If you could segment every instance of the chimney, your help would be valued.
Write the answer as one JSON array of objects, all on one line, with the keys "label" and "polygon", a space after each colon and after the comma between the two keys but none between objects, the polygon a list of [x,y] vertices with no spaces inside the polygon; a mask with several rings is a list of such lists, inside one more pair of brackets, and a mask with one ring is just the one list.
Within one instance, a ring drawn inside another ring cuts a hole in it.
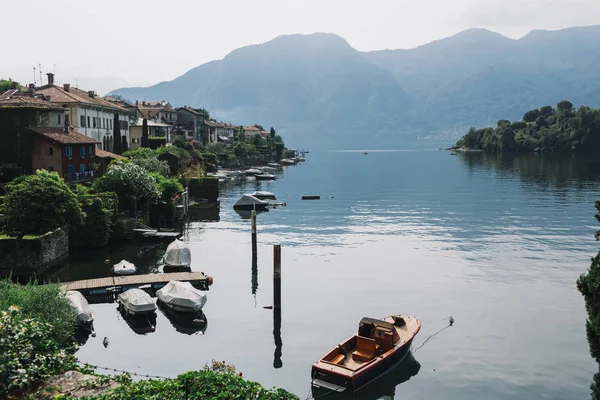
[{"label": "chimney", "polygon": [[64,91],[69,92],[70,90],[70,84],[68,83],[64,83],[63,86]]},{"label": "chimney", "polygon": [[139,103],[137,99],[136,101],[136,106],[137,108]]},{"label": "chimney", "polygon": [[144,102],[143,100],[142,105],[145,106],[145,101]]},{"label": "chimney", "polygon": [[93,91],[88,91],[88,93],[89,97],[94,98],[95,96],[95,92]]},{"label": "chimney", "polygon": [[48,73],[46,74],[48,78],[48,85],[54,85],[54,73]]},{"label": "chimney", "polygon": [[35,84],[29,84],[28,87],[28,91],[31,97],[34,97],[35,93]]}]

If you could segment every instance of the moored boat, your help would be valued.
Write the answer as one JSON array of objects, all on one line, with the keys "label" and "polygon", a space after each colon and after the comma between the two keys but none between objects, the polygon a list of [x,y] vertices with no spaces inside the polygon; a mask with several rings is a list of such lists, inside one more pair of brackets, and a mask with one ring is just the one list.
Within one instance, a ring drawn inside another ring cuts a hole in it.
[{"label": "moored boat", "polygon": [[157,298],[166,306],[176,311],[195,313],[200,312],[207,300],[206,295],[199,290],[195,288],[188,282],[170,281],[162,288],[156,291]]},{"label": "moored boat", "polygon": [[296,163],[293,160],[289,159],[282,159],[281,162],[282,165],[292,165]]},{"label": "moored boat", "polygon": [[121,260],[121,261],[113,266],[113,271],[115,274],[122,275],[130,275],[136,272],[136,268],[134,264],[125,260]]},{"label": "moored boat", "polygon": [[65,295],[67,299],[75,310],[76,313],[75,318],[75,322],[76,328],[91,333],[94,338],[96,335],[93,325],[94,320],[94,316],[89,304],[83,295],[78,291],[71,290],[73,291],[67,291]]},{"label": "moored boat", "polygon": [[410,353],[410,347],[414,337],[420,331],[420,323],[418,319],[412,316],[396,315],[379,319],[364,318],[360,321],[358,332],[330,351],[312,366],[311,377],[314,386],[340,392],[347,390],[356,391],[384,375],[403,361]]},{"label": "moored boat", "polygon": [[125,312],[129,315],[141,315],[154,313],[157,307],[155,303],[149,295],[144,290],[136,288],[132,288],[123,292],[118,295],[117,300]]},{"label": "moored boat", "polygon": [[234,209],[243,210],[265,210],[269,204],[269,203],[261,200],[249,194],[243,194],[233,206]]},{"label": "moored boat", "polygon": [[191,264],[191,252],[188,246],[183,242],[176,238],[172,243],[169,244],[167,248],[163,257],[163,262],[165,266],[174,267],[189,267]]},{"label": "moored boat", "polygon": [[245,174],[248,176],[253,176],[261,174],[262,172],[261,170],[253,168],[252,168],[245,170]]},{"label": "moored boat", "polygon": [[275,194],[271,192],[265,191],[256,191],[252,193],[252,196],[260,200],[277,200]]},{"label": "moored boat", "polygon": [[276,178],[277,177],[273,174],[258,174],[256,175],[255,176],[256,180],[275,180]]}]

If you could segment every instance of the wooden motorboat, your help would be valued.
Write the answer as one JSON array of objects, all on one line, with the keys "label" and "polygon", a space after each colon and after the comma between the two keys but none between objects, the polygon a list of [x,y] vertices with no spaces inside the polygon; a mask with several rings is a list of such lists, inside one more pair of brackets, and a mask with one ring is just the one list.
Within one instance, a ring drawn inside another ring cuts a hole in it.
[{"label": "wooden motorboat", "polygon": [[347,390],[356,391],[384,375],[401,363],[410,353],[410,347],[413,339],[420,329],[420,323],[418,319],[412,316],[396,315],[379,319],[363,318],[360,322],[357,333],[330,351],[312,366],[311,374],[313,386],[339,392]]}]

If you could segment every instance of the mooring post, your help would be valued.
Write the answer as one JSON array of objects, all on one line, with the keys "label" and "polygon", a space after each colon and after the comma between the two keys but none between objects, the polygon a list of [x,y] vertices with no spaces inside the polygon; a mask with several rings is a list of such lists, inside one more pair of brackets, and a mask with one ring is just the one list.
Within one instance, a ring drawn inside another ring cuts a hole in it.
[{"label": "mooring post", "polygon": [[256,211],[252,209],[251,213],[252,237],[252,258],[253,262],[255,262],[257,258],[257,238],[256,217]]}]

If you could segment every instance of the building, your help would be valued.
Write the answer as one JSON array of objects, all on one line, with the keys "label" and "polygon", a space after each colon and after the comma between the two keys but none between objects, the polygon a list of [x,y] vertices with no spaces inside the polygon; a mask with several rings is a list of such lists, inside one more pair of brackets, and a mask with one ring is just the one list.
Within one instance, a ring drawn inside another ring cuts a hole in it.
[{"label": "building", "polygon": [[173,138],[178,137],[189,141],[194,140],[199,140],[205,145],[210,143],[209,139],[209,134],[207,126],[203,122],[209,119],[209,113],[202,109],[196,109],[189,107],[177,108],[177,121],[173,128]]},{"label": "building", "polygon": [[[147,120],[148,130],[148,137],[162,137],[166,138],[167,142],[169,141],[172,125],[160,122],[156,122],[155,120]],[[141,147],[141,141],[143,130],[143,118],[139,118],[136,122],[130,125],[130,139],[129,148],[133,149]]]},{"label": "building", "polygon": [[205,120],[204,123],[208,132],[208,143],[214,143],[219,141],[224,142],[232,142],[235,134],[235,126],[228,124],[223,123],[209,120]]},{"label": "building", "polygon": [[173,109],[170,103],[164,101],[160,102],[151,102],[141,101],[143,102],[136,101],[136,107],[141,111],[142,117],[151,120],[158,122],[174,125],[177,121],[178,114],[177,110]]},{"label": "building", "polygon": [[94,178],[96,157],[96,146],[100,142],[96,140],[72,130],[67,122],[63,128],[53,127],[32,127],[28,128],[28,132],[32,134],[33,138],[32,163],[32,171],[43,169],[49,171],[55,171],[66,180],[73,181],[80,181],[89,180]]},{"label": "building", "polygon": [[36,88],[36,92],[45,96],[56,105],[68,109],[69,121],[74,130],[97,141],[101,150],[112,151],[114,147],[114,122],[116,114],[120,129],[120,134],[124,144],[129,143],[129,123],[133,112],[117,104],[106,100],[96,95],[94,91],[85,91],[71,87],[68,83],[58,86],[54,84],[54,73],[47,73],[49,84]]},{"label": "building", "polygon": [[245,137],[248,137],[261,134],[261,129],[258,128],[254,126],[243,126],[243,132]]}]

